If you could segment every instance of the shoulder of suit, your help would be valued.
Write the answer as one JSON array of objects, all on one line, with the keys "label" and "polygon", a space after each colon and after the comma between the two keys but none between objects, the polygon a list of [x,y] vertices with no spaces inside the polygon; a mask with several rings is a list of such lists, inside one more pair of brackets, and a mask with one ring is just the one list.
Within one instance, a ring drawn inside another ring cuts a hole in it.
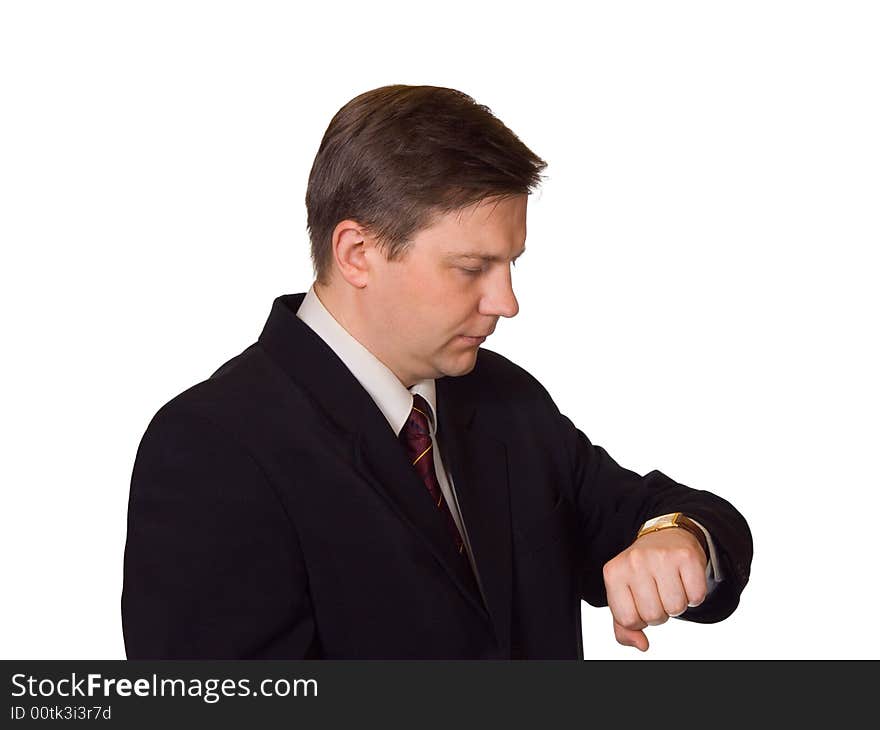
[{"label": "shoulder of suit", "polygon": [[463,378],[471,378],[478,388],[489,384],[502,394],[514,393],[526,397],[544,399],[550,399],[549,393],[536,377],[524,368],[506,357],[496,352],[485,348],[481,348],[478,355],[476,365],[469,375]]},{"label": "shoulder of suit", "polygon": [[288,398],[296,400],[298,391],[289,387],[289,381],[283,373],[268,360],[259,348],[252,345],[216,369],[209,376],[185,389],[163,404],[152,420],[156,422],[164,422],[195,419],[213,422],[221,426],[235,430],[235,424],[253,418],[266,411],[267,404],[277,402],[282,393]]}]

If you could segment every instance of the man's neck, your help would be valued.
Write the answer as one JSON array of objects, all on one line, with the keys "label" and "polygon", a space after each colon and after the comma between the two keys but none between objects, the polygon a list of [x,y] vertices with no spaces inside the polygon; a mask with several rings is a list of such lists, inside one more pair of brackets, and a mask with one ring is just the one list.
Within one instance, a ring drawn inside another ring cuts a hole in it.
[{"label": "man's neck", "polygon": [[356,293],[349,293],[341,292],[337,287],[321,285],[316,280],[313,284],[313,290],[323,306],[337,322],[341,326],[356,340],[368,350],[381,362],[393,372],[405,387],[409,388],[418,380],[405,377],[389,364],[375,346],[371,346],[371,339],[367,334],[367,329],[358,314],[364,308],[358,307],[354,297]]},{"label": "man's neck", "polygon": [[353,316],[349,316],[348,312],[357,312],[356,307],[347,304],[334,287],[322,285],[316,281],[312,284],[314,292],[323,306],[344,329],[353,337],[366,346],[363,335],[359,334],[359,327]]}]

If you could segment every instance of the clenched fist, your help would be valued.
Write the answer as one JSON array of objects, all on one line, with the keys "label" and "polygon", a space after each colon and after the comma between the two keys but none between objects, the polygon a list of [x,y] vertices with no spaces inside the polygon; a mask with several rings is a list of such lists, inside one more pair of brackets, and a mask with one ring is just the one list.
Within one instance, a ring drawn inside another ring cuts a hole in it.
[{"label": "clenched fist", "polygon": [[603,572],[609,607],[613,616],[615,637],[619,643],[647,651],[649,643],[643,629],[650,625],[658,625],[684,612],[688,606],[697,606],[705,599],[707,591],[707,557],[697,538],[685,529],[669,528],[644,535],[636,540],[632,545],[604,565]]}]

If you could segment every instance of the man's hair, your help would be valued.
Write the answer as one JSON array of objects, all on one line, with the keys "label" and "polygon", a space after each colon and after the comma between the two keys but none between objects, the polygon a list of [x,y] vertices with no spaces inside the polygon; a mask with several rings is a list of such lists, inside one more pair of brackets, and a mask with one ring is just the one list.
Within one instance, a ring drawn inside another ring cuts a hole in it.
[{"label": "man's hair", "polygon": [[534,153],[486,107],[464,93],[447,87],[391,85],[364,92],[345,104],[333,117],[323,137],[310,172],[306,196],[307,217],[313,265],[318,282],[327,285],[332,267],[332,234],[339,221],[353,219],[374,235],[387,260],[402,259],[415,233],[431,225],[436,216],[458,210],[487,198],[502,198],[531,193],[540,183],[546,163]]}]

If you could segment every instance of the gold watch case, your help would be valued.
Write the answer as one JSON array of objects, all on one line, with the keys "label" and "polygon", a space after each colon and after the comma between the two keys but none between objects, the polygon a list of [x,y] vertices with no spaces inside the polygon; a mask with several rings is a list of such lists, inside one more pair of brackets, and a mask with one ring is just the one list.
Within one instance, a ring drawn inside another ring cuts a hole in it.
[{"label": "gold watch case", "polygon": [[674,512],[650,519],[644,523],[636,535],[636,539],[646,534],[673,527],[685,529],[695,536],[699,542],[706,556],[707,562],[709,559],[709,553],[708,546],[705,535],[699,525],[681,512]]}]

